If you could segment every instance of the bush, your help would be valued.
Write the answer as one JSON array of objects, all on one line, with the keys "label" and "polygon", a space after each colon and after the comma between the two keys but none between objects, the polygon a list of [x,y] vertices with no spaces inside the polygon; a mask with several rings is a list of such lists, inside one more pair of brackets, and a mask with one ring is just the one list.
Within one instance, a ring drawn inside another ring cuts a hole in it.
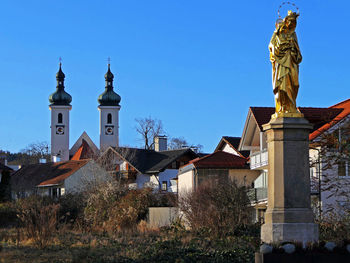
[{"label": "bush", "polygon": [[51,240],[57,229],[56,229],[58,222],[57,217],[59,209],[59,205],[53,203],[51,199],[33,196],[28,198],[19,200],[17,203],[17,215],[22,227],[23,227],[28,238],[32,238],[36,246],[41,249],[47,247],[50,243]]},{"label": "bush", "polygon": [[122,197],[126,195],[129,190],[125,187],[120,185],[116,182],[106,182],[108,183],[101,184],[92,191],[91,191],[87,197],[87,201],[86,206],[84,210],[84,219],[88,225],[96,230],[102,229],[104,223],[109,219],[111,210],[113,210]]},{"label": "bush", "polygon": [[149,206],[155,199],[150,188],[131,190],[115,182],[107,182],[109,183],[102,184],[92,192],[88,198],[84,213],[85,220],[89,226],[95,230],[101,230],[110,232],[114,232],[118,230],[128,230],[136,228],[137,224],[146,217]]},{"label": "bush", "polygon": [[110,211],[109,215],[109,219],[107,220],[106,225],[109,229],[113,231],[118,230],[130,230],[134,229],[141,220],[145,219],[147,214],[152,194],[152,189],[146,189],[129,190],[127,194],[120,199]]},{"label": "bush", "polygon": [[167,192],[155,192],[157,193],[152,193],[152,195],[150,197],[150,202],[149,206],[152,207],[176,207],[177,205],[177,195],[173,193]]},{"label": "bush", "polygon": [[83,194],[79,193],[70,193],[63,195],[59,200],[60,207],[59,212],[59,222],[62,223],[74,225],[76,223],[81,224],[84,220],[84,210],[86,206],[86,198]]},{"label": "bush", "polygon": [[187,223],[193,230],[204,231],[211,235],[218,236],[233,232],[240,227],[251,224],[251,209],[250,202],[247,196],[245,187],[240,187],[234,182],[228,181],[230,182],[221,183],[214,181],[206,181],[199,186],[197,190],[180,199],[180,208],[184,216]]},{"label": "bush", "polygon": [[16,208],[14,204],[10,202],[5,202],[7,203],[0,203],[0,226],[1,228],[15,226],[18,224],[17,212]]},{"label": "bush", "polygon": [[346,243],[350,243],[350,214],[346,213],[348,214],[344,214],[341,218],[339,215],[334,215],[328,214],[328,216],[319,221],[320,239],[320,241],[322,241],[326,242],[331,241],[335,242],[339,244]]}]

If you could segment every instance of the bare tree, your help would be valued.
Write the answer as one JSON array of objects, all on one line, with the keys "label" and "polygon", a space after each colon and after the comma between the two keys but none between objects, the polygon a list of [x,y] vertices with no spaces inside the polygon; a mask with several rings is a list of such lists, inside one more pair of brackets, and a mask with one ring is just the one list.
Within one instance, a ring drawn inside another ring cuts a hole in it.
[{"label": "bare tree", "polygon": [[197,145],[192,144],[190,145],[184,137],[173,137],[170,141],[169,145],[169,149],[173,150],[178,149],[185,148],[183,147],[188,147],[192,149],[196,152],[201,152],[203,147],[201,144],[197,144]]},{"label": "bare tree", "polygon": [[[341,123],[330,130],[321,135],[321,139],[313,144],[310,157],[312,170],[311,185],[319,194],[318,207],[318,214],[323,216],[334,215],[341,216],[350,213],[350,182],[349,178],[350,174],[350,122],[346,123]],[[323,199],[326,202],[322,202],[322,212],[320,204]]]},{"label": "bare tree", "polygon": [[180,149],[184,147],[188,147],[188,143],[184,137],[173,137],[175,138],[171,138],[169,145],[169,149],[173,149],[172,150],[176,149]]},{"label": "bare tree", "polygon": [[162,121],[160,120],[154,119],[150,116],[151,117],[141,118],[135,119],[136,123],[137,123],[136,127],[136,131],[141,135],[145,150],[146,149],[153,149],[154,147],[154,139],[155,137],[160,135],[160,134],[164,133]]},{"label": "bare tree", "polygon": [[13,164],[17,164],[24,165],[38,163],[40,158],[41,159],[46,159],[46,161],[50,161],[50,148],[48,143],[44,141],[45,142],[38,142],[29,144],[26,148],[22,149],[19,153],[13,154],[9,154],[10,163]]}]

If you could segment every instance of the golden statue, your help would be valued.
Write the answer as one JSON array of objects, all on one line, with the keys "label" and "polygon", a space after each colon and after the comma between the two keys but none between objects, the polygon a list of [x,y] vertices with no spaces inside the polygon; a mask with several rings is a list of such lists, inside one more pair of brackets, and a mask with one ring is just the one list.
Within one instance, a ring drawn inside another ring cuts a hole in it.
[{"label": "golden statue", "polygon": [[297,23],[297,17],[300,15],[292,11],[288,11],[288,15],[282,20],[280,19],[279,23],[276,23],[276,29],[274,32],[269,45],[270,55],[270,60],[272,64],[273,86],[273,91],[275,95],[276,113],[272,116],[273,118],[280,117],[301,117],[303,116],[297,108],[296,105],[296,98],[298,93],[299,85],[298,74],[299,76],[299,64],[302,60],[302,56],[299,47],[295,30]]}]

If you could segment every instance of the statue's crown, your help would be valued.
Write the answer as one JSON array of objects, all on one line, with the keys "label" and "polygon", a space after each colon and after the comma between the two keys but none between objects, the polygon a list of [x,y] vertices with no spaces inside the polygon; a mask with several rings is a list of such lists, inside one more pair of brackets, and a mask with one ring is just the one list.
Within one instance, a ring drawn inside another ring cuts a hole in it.
[{"label": "statue's crown", "polygon": [[295,19],[300,15],[298,13],[294,12],[291,10],[290,11],[289,9],[288,14],[287,16]]}]

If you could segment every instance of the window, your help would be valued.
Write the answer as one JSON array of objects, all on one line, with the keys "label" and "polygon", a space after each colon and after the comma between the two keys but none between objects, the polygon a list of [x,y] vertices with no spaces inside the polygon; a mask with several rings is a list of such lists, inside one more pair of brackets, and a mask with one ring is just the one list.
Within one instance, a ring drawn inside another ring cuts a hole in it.
[{"label": "window", "polygon": [[267,210],[263,209],[258,209],[257,213],[258,221],[260,224],[264,224],[265,222],[264,218],[265,212]]},{"label": "window", "polygon": [[338,166],[338,176],[341,177],[350,176],[350,165],[348,161],[342,160],[344,161],[339,161]]},{"label": "window", "polygon": [[110,112],[107,116],[107,124],[112,124],[112,115]]},{"label": "window", "polygon": [[58,123],[63,123],[63,118],[62,113],[59,113],[58,116]]},{"label": "window", "polygon": [[162,181],[162,185],[161,190],[163,191],[167,191],[167,181]]}]

